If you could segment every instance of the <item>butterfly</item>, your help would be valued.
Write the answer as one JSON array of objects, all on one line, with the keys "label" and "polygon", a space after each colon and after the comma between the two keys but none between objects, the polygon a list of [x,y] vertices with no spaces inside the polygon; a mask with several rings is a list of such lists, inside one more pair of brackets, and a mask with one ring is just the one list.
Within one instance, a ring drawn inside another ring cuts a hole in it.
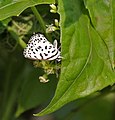
[{"label": "butterfly", "polygon": [[29,59],[36,60],[55,60],[60,61],[62,57],[61,58],[61,53],[57,47],[57,40],[54,40],[53,44],[52,44],[47,40],[43,34],[39,33],[32,35],[26,47],[23,52],[24,57]]}]

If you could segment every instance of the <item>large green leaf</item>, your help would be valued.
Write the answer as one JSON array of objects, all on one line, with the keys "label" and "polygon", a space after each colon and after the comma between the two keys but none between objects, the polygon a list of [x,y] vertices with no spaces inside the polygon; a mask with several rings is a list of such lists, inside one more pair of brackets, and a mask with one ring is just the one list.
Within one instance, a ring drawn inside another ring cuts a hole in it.
[{"label": "large green leaf", "polygon": [[82,1],[78,0],[73,0],[71,3],[70,0],[60,0],[59,3],[59,9],[61,20],[61,32],[62,54],[63,58],[62,62],[61,73],[60,79],[57,87],[55,95],[53,99],[49,105],[41,112],[37,114],[34,115],[39,116],[47,114],[48,114],[55,111],[63,106],[69,102],[79,98],[84,97],[93,93],[98,90],[100,90],[109,85],[111,85],[115,83],[115,73],[113,72],[109,58],[109,53],[105,43],[99,35],[92,27],[89,20],[88,15],[83,15],[82,11],[82,7],[83,7]]},{"label": "large green leaf", "polygon": [[109,53],[111,64],[114,70],[115,64],[115,0],[108,0],[110,1],[104,0],[85,0],[85,3],[89,12],[93,25],[106,44],[109,51]]},{"label": "large green leaf", "polygon": [[27,110],[35,107],[42,104],[47,103],[50,98],[51,100],[52,94],[54,94],[54,93],[56,86],[57,82],[54,80],[51,79],[56,79],[56,78],[52,76],[53,77],[49,79],[52,80],[46,84],[40,83],[38,77],[38,76],[42,75],[41,70],[37,69],[33,69],[29,66],[25,66],[24,73],[23,71],[22,78],[20,78],[25,80],[25,81],[22,86],[22,89],[19,96],[18,101],[18,108],[16,114],[16,116],[18,116],[22,113]]},{"label": "large green leaf", "polygon": [[17,16],[18,15],[26,9],[26,8],[40,4],[48,4],[55,3],[55,0],[44,0],[46,1],[42,0],[15,0],[17,1],[11,0],[2,0],[0,3],[0,20],[2,20],[11,16]]},{"label": "large green leaf", "polygon": [[17,104],[15,104],[16,102],[17,96],[19,92],[20,91],[18,91],[23,79],[21,80],[20,78],[22,74],[24,69],[21,67],[24,66],[24,61],[20,59],[22,59],[22,55],[19,53],[21,52],[11,53],[12,52],[8,53],[8,52],[5,48],[4,50],[4,45],[2,44],[0,44],[0,69],[1,73],[0,74],[1,78],[0,81],[0,90],[2,98],[1,96],[0,100],[1,99],[0,107],[1,105],[0,110],[0,116],[1,120],[7,120],[11,118],[12,117],[13,117],[14,106]]}]

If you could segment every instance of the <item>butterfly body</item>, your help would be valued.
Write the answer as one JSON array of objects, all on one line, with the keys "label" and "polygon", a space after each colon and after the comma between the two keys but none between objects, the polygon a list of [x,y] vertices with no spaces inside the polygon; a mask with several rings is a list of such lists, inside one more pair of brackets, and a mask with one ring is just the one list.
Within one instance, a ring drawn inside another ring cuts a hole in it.
[{"label": "butterfly body", "polygon": [[57,47],[57,43],[56,39],[52,45],[46,38],[45,38],[43,34],[38,33],[36,34],[35,34],[32,36],[31,37],[26,47],[27,48],[25,48],[23,53],[25,58],[36,60],[55,60],[55,59],[59,61],[60,61],[61,57],[60,52]]}]

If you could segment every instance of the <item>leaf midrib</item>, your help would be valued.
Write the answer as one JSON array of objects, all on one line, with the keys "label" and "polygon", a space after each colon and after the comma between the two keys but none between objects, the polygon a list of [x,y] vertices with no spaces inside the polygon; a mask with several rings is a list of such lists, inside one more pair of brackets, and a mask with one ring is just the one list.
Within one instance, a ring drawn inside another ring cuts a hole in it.
[{"label": "leaf midrib", "polygon": [[[69,90],[69,88],[70,90],[72,86],[79,77],[80,77],[88,63],[89,60],[92,52],[92,43],[91,39],[90,34],[89,34],[90,48],[89,56],[88,57],[85,64],[80,73],[79,73],[77,77],[71,84],[67,89],[65,93],[64,91],[64,94],[59,98],[57,102],[54,103],[56,104],[53,104],[50,108],[50,109],[56,105],[60,100]],[[88,33],[90,33],[89,31],[89,27],[88,29]]]}]

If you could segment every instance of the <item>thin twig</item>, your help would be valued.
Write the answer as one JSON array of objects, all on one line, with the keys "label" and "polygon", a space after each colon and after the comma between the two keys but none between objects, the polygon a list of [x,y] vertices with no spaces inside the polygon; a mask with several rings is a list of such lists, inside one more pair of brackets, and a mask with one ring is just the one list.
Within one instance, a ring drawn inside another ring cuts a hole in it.
[{"label": "thin twig", "polygon": [[31,7],[32,10],[37,19],[41,26],[47,38],[49,39],[49,36],[46,32],[46,26],[43,19],[37,10],[36,7]]}]

